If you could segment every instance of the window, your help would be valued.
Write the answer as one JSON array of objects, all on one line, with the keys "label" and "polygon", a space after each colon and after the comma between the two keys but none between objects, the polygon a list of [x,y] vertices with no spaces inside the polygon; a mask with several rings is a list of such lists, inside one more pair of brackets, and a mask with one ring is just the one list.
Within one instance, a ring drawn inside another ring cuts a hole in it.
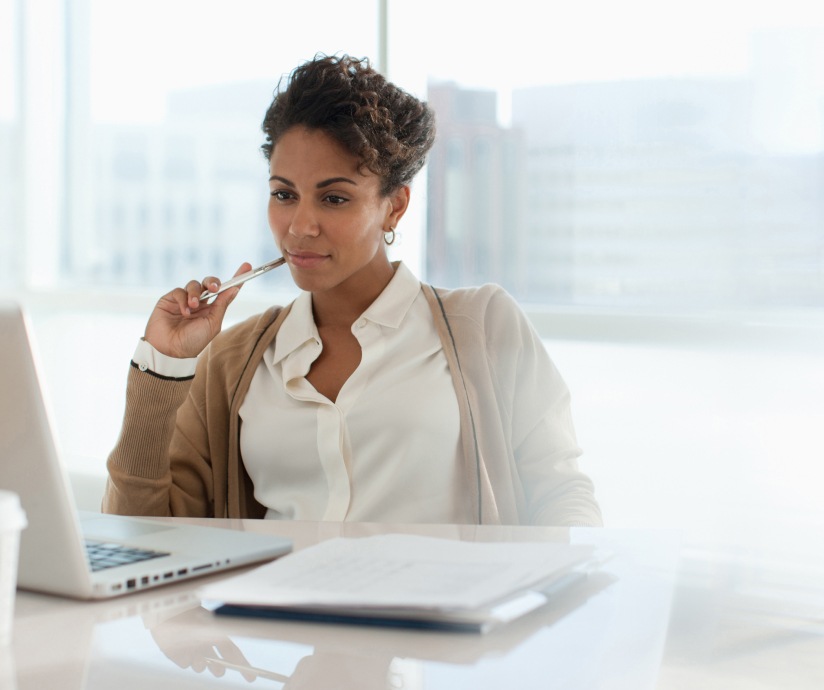
[{"label": "window", "polygon": [[[589,1],[536,12],[534,4],[517,0],[499,12],[469,1],[423,2],[390,4],[390,70],[397,79],[424,87],[437,111],[441,135],[430,166],[427,267],[449,286],[486,279],[505,284],[523,302],[568,306],[666,311],[740,310],[814,307],[824,301],[824,196],[818,192],[824,187],[824,11],[805,3],[690,2],[682,3],[631,0],[615,3]],[[414,49],[425,35],[427,50]]]},{"label": "window", "polygon": [[[17,291],[33,311],[60,434],[77,470],[99,472],[118,431],[127,358],[159,293],[192,277],[230,275],[243,260],[261,263],[274,257],[265,214],[267,186],[260,123],[280,75],[319,52],[379,57],[391,79],[434,105],[440,135],[391,251],[432,283],[446,286],[495,281],[504,284],[525,306],[570,385],[580,439],[610,525],[689,525],[711,539],[741,538],[752,525],[787,526],[791,520],[821,521],[814,480],[799,488],[794,476],[820,478],[823,360],[820,354],[824,274],[824,10],[806,0],[583,1],[544,7],[522,0],[496,5],[469,0],[365,0],[295,3],[255,0],[207,6],[193,0],[147,0],[138,6],[117,0],[0,0],[0,284]],[[230,313],[235,320],[293,294],[289,276],[275,271],[249,285]]]}]

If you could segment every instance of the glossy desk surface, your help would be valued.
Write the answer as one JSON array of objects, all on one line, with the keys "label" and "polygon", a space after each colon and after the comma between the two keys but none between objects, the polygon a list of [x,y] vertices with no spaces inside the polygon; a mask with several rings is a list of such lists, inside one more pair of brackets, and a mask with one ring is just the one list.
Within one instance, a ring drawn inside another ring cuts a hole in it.
[{"label": "glossy desk surface", "polygon": [[104,602],[79,602],[23,592],[17,594],[13,645],[0,649],[0,688],[4,690],[79,689],[264,688],[360,690],[560,689],[791,689],[824,688],[824,603],[822,570],[759,562],[754,558],[682,548],[678,533],[664,531],[435,526],[239,521],[213,521],[218,526],[291,536],[297,549],[331,537],[407,532],[465,540],[565,540],[602,545],[615,554],[588,583],[522,620],[484,635],[409,631],[218,617],[201,607],[196,588],[207,579],[189,581]]}]

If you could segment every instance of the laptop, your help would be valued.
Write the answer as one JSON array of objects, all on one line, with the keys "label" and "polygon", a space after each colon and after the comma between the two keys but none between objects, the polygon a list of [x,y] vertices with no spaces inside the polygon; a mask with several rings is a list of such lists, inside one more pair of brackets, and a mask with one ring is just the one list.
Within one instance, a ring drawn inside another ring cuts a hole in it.
[{"label": "laptop", "polygon": [[49,417],[48,405],[40,385],[27,316],[17,303],[0,302],[0,488],[18,493],[29,524],[21,535],[18,583],[19,588],[82,599],[107,598],[275,558],[292,551],[292,541],[286,538],[214,527],[162,522],[76,510],[67,473],[59,456]]}]

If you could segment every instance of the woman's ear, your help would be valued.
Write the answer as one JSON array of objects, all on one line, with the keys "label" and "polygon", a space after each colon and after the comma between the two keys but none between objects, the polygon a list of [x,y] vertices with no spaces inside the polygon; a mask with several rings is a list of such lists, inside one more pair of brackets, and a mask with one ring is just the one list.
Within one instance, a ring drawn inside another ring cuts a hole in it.
[{"label": "woman's ear", "polygon": [[390,203],[390,211],[387,220],[388,227],[397,228],[399,222],[405,213],[409,205],[411,191],[409,185],[402,185],[388,195],[388,199]]}]

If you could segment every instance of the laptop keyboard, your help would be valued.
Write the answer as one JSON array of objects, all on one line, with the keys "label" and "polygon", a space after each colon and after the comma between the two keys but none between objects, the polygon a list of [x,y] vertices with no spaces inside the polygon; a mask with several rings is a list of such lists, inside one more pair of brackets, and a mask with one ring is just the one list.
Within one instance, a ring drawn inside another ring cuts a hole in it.
[{"label": "laptop keyboard", "polygon": [[130,547],[120,544],[86,540],[86,549],[92,572],[153,559],[170,555],[169,553]]}]

